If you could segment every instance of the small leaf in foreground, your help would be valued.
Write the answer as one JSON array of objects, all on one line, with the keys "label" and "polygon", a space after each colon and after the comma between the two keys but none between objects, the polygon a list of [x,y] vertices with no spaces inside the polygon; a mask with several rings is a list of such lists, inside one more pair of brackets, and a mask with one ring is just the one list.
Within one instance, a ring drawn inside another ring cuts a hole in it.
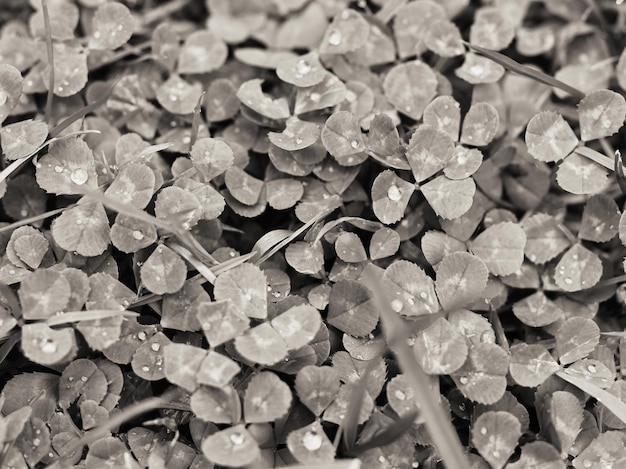
[{"label": "small leaf in foreground", "polygon": [[457,386],[465,396],[469,399],[482,404],[492,404],[498,401],[503,395],[506,389],[507,382],[506,377],[509,367],[509,357],[505,351],[497,345],[492,343],[480,343],[470,347],[468,358],[461,368],[456,371],[451,375]]},{"label": "small leaf in foreground", "polygon": [[488,411],[480,415],[473,424],[471,432],[472,436],[472,444],[484,458],[488,461],[492,468],[499,469],[504,466],[517,447],[518,441],[522,434],[520,422],[515,416],[508,412],[500,411]]},{"label": "small leaf in foreground", "polygon": [[321,326],[321,318],[318,311],[312,306],[305,304],[293,306],[270,321],[271,326],[279,333],[290,350],[297,349],[307,344],[314,339]]},{"label": "small leaf in foreground", "polygon": [[547,432],[551,441],[560,450],[562,458],[567,456],[581,428],[583,420],[583,406],[579,399],[572,393],[565,391],[556,391],[550,395],[545,397],[546,412],[549,419]]},{"label": "small leaf in foreground", "polygon": [[589,355],[595,348],[598,344],[600,339],[600,330],[597,324],[591,319],[580,317],[574,317],[567,320],[561,324],[555,335],[556,343],[556,350],[558,354],[560,363],[565,365],[576,361]]},{"label": "small leaf in foreground", "polygon": [[603,190],[609,182],[609,173],[606,168],[576,153],[567,157],[559,166],[556,177],[558,185],[563,189],[573,194],[595,194]]},{"label": "small leaf in foreground", "polygon": [[232,301],[228,299],[226,300],[211,302],[203,302],[198,305],[197,316],[198,320],[211,347],[216,347],[236,337],[249,328],[249,319],[235,307]]},{"label": "small leaf in foreground", "polygon": [[264,80],[260,79],[252,79],[241,84],[236,94],[240,101],[247,106],[261,115],[270,119],[277,120],[286,120],[290,115],[289,104],[285,98],[274,99],[264,93],[261,86]]},{"label": "small leaf in foreground", "polygon": [[238,353],[251,362],[263,365],[272,365],[284,359],[288,353],[288,349],[286,343],[277,331],[268,323],[264,323],[247,330],[245,333],[235,338],[234,346]]},{"label": "small leaf in foreground", "polygon": [[389,306],[397,313],[407,316],[415,316],[435,313],[440,309],[435,290],[433,280],[417,265],[409,261],[401,260],[396,260],[384,270],[383,281],[388,281],[393,288],[388,288],[388,293],[396,292],[396,298],[394,298]]},{"label": "small leaf in foreground", "polygon": [[109,222],[103,206],[97,202],[91,202],[77,205],[69,209],[53,221],[51,230],[55,241],[59,246],[67,251],[75,252],[86,257],[93,257],[102,254],[106,249],[110,241],[110,231]]},{"label": "small leaf in foreground", "polygon": [[202,29],[188,34],[180,50],[178,59],[177,70],[178,74],[194,74],[207,73],[217,69],[224,65],[228,55],[228,47],[223,41],[210,31]]},{"label": "small leaf in foreground", "polygon": [[152,292],[157,294],[174,293],[182,288],[187,276],[187,268],[185,263],[180,256],[167,246],[159,245],[141,267],[141,279],[145,286]]},{"label": "small leaf in foreground", "polygon": [[53,316],[59,311],[63,311],[68,303],[70,298],[71,292],[70,282],[59,271],[50,269],[38,269],[25,279],[24,279],[18,292],[24,318],[29,320],[40,319],[46,319]]},{"label": "small leaf in foreground", "polygon": [[526,235],[526,244],[524,249],[526,257],[532,262],[536,264],[544,264],[557,256],[571,244],[568,238],[559,225],[559,222],[551,215],[544,213],[537,213],[521,221],[521,225]]},{"label": "small leaf in foreground", "polygon": [[464,119],[461,134],[460,143],[473,146],[485,146],[489,144],[497,134],[499,126],[499,117],[497,109],[491,104],[484,102],[479,102],[471,106]]},{"label": "small leaf in foreground", "polygon": [[316,464],[331,463],[335,457],[335,448],[322,427],[319,422],[314,422],[306,426],[293,431],[287,436],[287,445],[291,453],[296,460],[303,464]]},{"label": "small leaf in foreground", "polygon": [[21,346],[25,356],[34,362],[43,365],[51,365],[56,364],[68,359],[73,350],[77,349],[74,331],[70,328],[55,329],[49,328],[46,324],[37,322],[38,323],[25,324],[22,328]]},{"label": "small leaf in foreground", "polygon": [[76,194],[85,189],[94,189],[98,186],[94,157],[92,151],[83,140],[76,138],[67,138],[54,143],[49,150],[39,161],[36,166],[36,179],[40,187],[49,193],[62,194]]},{"label": "small leaf in foreground", "polygon": [[524,250],[526,242],[526,236],[524,231],[518,224],[509,222],[503,222],[491,226],[477,236],[470,244],[471,251],[485,263],[491,273],[497,276],[503,276],[515,273],[520,269],[524,258]]},{"label": "small leaf in foreground", "polygon": [[[399,64],[390,69],[385,78],[383,84],[384,93],[389,100],[399,111],[416,120],[420,119],[425,108],[436,95],[438,83],[437,78],[433,70],[426,64],[418,60]],[[415,83],[420,83],[419,87],[414,86]]]},{"label": "small leaf in foreground", "polygon": [[218,465],[223,465],[233,467],[240,467],[250,464],[259,459],[261,455],[259,447],[255,439],[242,424],[240,424],[225,429],[211,435],[204,440],[201,446],[204,456],[211,462]]},{"label": "small leaf in foreground", "polygon": [[0,138],[2,150],[8,160],[14,160],[28,156],[37,150],[44,142],[48,135],[48,127],[44,122],[28,119],[0,127]]},{"label": "small leaf in foreground", "polygon": [[289,386],[285,383],[275,374],[271,372],[262,372],[252,377],[249,382],[244,397],[244,416],[247,423],[255,423],[272,422],[280,418],[286,414],[291,404],[292,396]]},{"label": "small leaf in foreground", "polygon": [[578,291],[590,288],[596,285],[602,276],[603,270],[602,262],[598,255],[578,243],[568,249],[555,266],[554,279],[557,285],[565,291],[572,292]]},{"label": "small leaf in foreground", "polygon": [[316,366],[310,365],[304,367],[296,374],[295,387],[299,399],[314,415],[319,416],[327,408],[337,395],[341,384],[336,369],[329,366]]},{"label": "small leaf in foreground", "polygon": [[462,366],[467,357],[468,349],[465,339],[460,333],[455,330],[445,318],[438,318],[435,322],[419,333],[413,346],[414,352],[424,371],[429,374],[439,374],[444,375],[452,373]]},{"label": "small leaf in foreground", "polygon": [[328,152],[343,166],[354,166],[364,161],[368,157],[363,151],[365,147],[363,137],[358,120],[354,114],[348,111],[338,111],[331,115],[326,121],[321,131],[321,141]]},{"label": "small leaf in foreground", "polygon": [[598,194],[589,198],[584,207],[579,232],[579,238],[596,242],[605,242],[611,240],[618,232],[621,214],[619,209],[613,198],[603,194]]},{"label": "small leaf in foreground", "polygon": [[235,361],[223,354],[209,350],[206,356],[203,360],[196,376],[198,383],[203,384],[217,388],[223,388],[227,386],[237,374],[241,373],[241,368]]},{"label": "small leaf in foreground", "polygon": [[105,375],[96,365],[93,361],[86,359],[78,359],[69,364],[63,371],[62,375],[59,382],[59,404],[63,409],[67,409],[72,403],[78,399],[79,404],[87,400],[95,401],[98,405],[105,396],[107,391],[107,380]]},{"label": "small leaf in foreground", "polygon": [[265,275],[260,268],[252,264],[246,263],[229,270],[218,276],[214,285],[214,293],[216,301],[223,300],[228,300],[232,301],[234,307],[250,318],[263,319],[267,317],[267,280]]},{"label": "small leaf in foreground", "polygon": [[439,264],[435,284],[435,288],[440,302],[443,308],[448,311],[452,311],[459,308],[480,298],[487,284],[488,272],[487,267],[481,259],[471,254],[463,252],[457,252],[446,255]]},{"label": "small leaf in foreground", "polygon": [[207,137],[197,139],[192,148],[190,154],[191,159],[194,166],[207,182],[222,174],[233,165],[234,159],[233,151],[226,142]]},{"label": "small leaf in foreground", "polygon": [[399,234],[394,229],[383,227],[373,233],[369,246],[369,254],[371,259],[374,260],[382,259],[394,255],[398,250],[400,246],[400,239]]},{"label": "small leaf in foreground", "polygon": [[508,464],[506,469],[546,468],[544,469],[566,469],[565,463],[561,458],[557,450],[550,444],[544,441],[534,441],[523,446],[520,458],[518,461]]},{"label": "small leaf in foreground", "polygon": [[407,149],[406,156],[411,167],[415,180],[419,183],[432,176],[445,167],[453,156],[454,150],[454,144],[450,135],[443,130],[427,125],[420,125],[412,135]]},{"label": "small leaf in foreground", "polygon": [[372,185],[371,193],[372,197],[372,206],[374,213],[380,221],[386,224],[394,223],[402,219],[411,196],[415,190],[414,185],[396,175],[392,170],[385,170],[378,174]]},{"label": "small leaf in foreground", "polygon": [[548,162],[561,160],[571,153],[578,144],[578,139],[569,125],[560,114],[553,111],[544,111],[535,115],[529,122],[526,130],[525,139],[529,152],[532,156],[541,161]]},{"label": "small leaf in foreground", "polygon": [[[186,344],[173,343],[163,346],[163,369],[165,377],[170,383],[175,384],[190,392],[194,392],[198,386],[198,377],[201,364],[206,357],[206,351],[198,347]],[[152,350],[156,352],[160,350],[161,346],[157,341],[151,345]]]},{"label": "small leaf in foreground", "polygon": [[578,111],[580,126],[581,140],[587,141],[610,136],[616,133],[624,124],[624,120],[626,117],[626,99],[620,94],[610,90],[604,89],[599,89],[591,92],[581,100],[578,106]]},{"label": "small leaf in foreground", "polygon": [[460,180],[453,180],[441,175],[421,186],[422,193],[437,215],[445,219],[455,219],[460,217],[469,211],[472,205],[476,191],[476,184],[472,178],[468,178]]},{"label": "small leaf in foreground", "polygon": [[372,332],[378,322],[378,312],[375,307],[370,291],[361,283],[353,280],[340,280],[333,285],[330,295],[327,320],[329,324],[344,332],[357,337],[364,336]]},{"label": "small leaf in foreground", "polygon": [[276,73],[279,78],[285,82],[292,84],[298,87],[308,87],[313,86],[321,82],[327,74],[326,70],[320,62],[317,51],[314,50],[306,54],[288,59],[282,60],[278,65],[276,69]]},{"label": "small leaf in foreground", "polygon": [[509,368],[510,375],[517,384],[528,387],[535,387],[540,385],[550,376],[558,370],[559,366],[547,349],[543,346],[539,344],[531,344],[522,343],[513,345],[510,349],[511,354]]}]

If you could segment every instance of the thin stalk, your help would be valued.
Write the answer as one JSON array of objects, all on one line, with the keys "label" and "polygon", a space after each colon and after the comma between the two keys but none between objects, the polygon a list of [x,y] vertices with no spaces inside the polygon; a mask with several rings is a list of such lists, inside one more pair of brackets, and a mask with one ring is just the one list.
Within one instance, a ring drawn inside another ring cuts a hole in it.
[{"label": "thin stalk", "polygon": [[42,9],[43,13],[45,30],[47,54],[49,70],[48,77],[48,90],[46,102],[45,113],[46,119],[50,122],[52,111],[52,107],[54,92],[55,81],[54,60],[54,55],[50,20],[48,8],[47,4],[47,0],[42,0]]},{"label": "thin stalk", "polygon": [[584,146],[578,146],[574,151],[574,152],[591,160],[612,171],[614,171],[614,160],[588,147]]},{"label": "thin stalk", "polygon": [[62,208],[49,211],[29,218],[23,219],[9,225],[0,228],[0,233],[13,231],[19,227],[37,222],[52,217],[65,211],[75,206],[77,204],[69,204],[71,205]]}]

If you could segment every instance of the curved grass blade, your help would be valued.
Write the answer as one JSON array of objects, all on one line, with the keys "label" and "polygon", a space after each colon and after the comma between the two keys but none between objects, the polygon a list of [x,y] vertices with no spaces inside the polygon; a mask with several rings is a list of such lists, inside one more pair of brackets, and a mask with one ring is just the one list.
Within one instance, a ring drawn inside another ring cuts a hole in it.
[{"label": "curved grass blade", "polygon": [[511,71],[527,77],[544,84],[563,90],[579,101],[585,97],[584,93],[577,89],[544,73],[521,64],[503,54],[464,41],[464,44],[479,54],[501,65]]},{"label": "curved grass blade", "polygon": [[54,69],[54,53],[53,48],[51,27],[49,14],[47,0],[42,0],[42,9],[44,21],[47,56],[49,68],[48,85],[48,91],[46,100],[45,115],[48,120],[50,119],[52,112],[52,105],[54,93],[55,74]]},{"label": "curved grass blade", "polygon": [[360,278],[373,294],[374,299],[380,312],[380,317],[388,345],[397,357],[401,368],[413,389],[417,406],[422,412],[426,427],[437,451],[447,469],[464,469],[470,466],[458,436],[452,425],[432,391],[428,383],[428,378],[417,361],[412,350],[407,343],[408,337],[407,329],[399,317],[390,310],[390,301],[383,301],[388,296],[380,287],[383,273],[383,269],[372,264],[368,264],[363,271]]}]

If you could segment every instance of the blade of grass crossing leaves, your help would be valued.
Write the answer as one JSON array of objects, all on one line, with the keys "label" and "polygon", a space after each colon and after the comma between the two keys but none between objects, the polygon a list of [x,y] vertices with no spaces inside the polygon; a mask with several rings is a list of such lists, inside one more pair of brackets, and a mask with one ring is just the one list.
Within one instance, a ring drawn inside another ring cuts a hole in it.
[{"label": "blade of grass crossing leaves", "polygon": [[69,206],[49,211],[29,218],[24,219],[6,226],[0,228],[0,234],[4,232],[10,232],[22,226],[29,225],[48,218],[52,217],[61,213],[75,206],[75,204],[70,204]]},{"label": "blade of grass crossing leaves", "polygon": [[0,172],[0,183],[1,183],[10,177],[14,173],[20,170],[23,165],[25,164],[36,155],[44,148],[57,141],[67,138],[85,134],[100,134],[100,130],[85,130],[74,132],[58,137],[52,138],[45,142],[29,155],[14,161],[8,166]]},{"label": "blade of grass crossing leaves", "polygon": [[579,90],[542,72],[533,69],[521,64],[505,55],[464,41],[464,44],[475,51],[479,54],[495,62],[509,70],[532,79],[538,82],[554,87],[558,88],[568,93],[577,100],[584,98],[585,94]]},{"label": "blade of grass crossing leaves", "polygon": [[193,256],[191,252],[182,246],[176,243],[166,243],[170,248],[176,252],[193,266],[209,283],[213,284],[217,276],[205,265]]},{"label": "blade of grass crossing leaves", "polygon": [[356,441],[359,416],[363,401],[367,388],[366,384],[370,374],[374,369],[376,364],[376,360],[371,360],[353,389],[351,397],[347,407],[345,417],[342,422],[343,434],[343,441],[348,454],[353,454]]},{"label": "blade of grass crossing leaves", "polygon": [[394,442],[402,435],[409,431],[419,412],[415,411],[416,412],[411,412],[405,415],[387,427],[382,431],[376,434],[369,440],[356,446],[355,449],[358,454],[370,449],[387,445]]},{"label": "blade of grass crossing leaves", "polygon": [[611,394],[607,391],[586,380],[573,375],[567,372],[567,370],[561,370],[556,372],[556,375],[595,398],[598,402],[602,404],[621,420],[626,424],[626,404],[619,398]]},{"label": "blade of grass crossing leaves", "polygon": [[199,98],[197,103],[194,109],[194,112],[190,136],[189,150],[190,152],[198,137],[199,127],[201,119],[201,106],[205,96],[206,92],[207,91],[203,91]]},{"label": "blade of grass crossing leaves", "polygon": [[626,194],[626,177],[624,173],[624,169],[622,157],[621,152],[618,150],[615,151],[614,169],[619,187],[623,194]]},{"label": "blade of grass crossing leaves", "polygon": [[574,152],[579,154],[595,162],[612,171],[615,169],[615,162],[611,159],[604,155],[590,148],[583,146],[575,148]]},{"label": "blade of grass crossing leaves", "polygon": [[428,378],[415,358],[414,353],[407,343],[408,335],[406,328],[399,318],[381,300],[383,295],[380,291],[380,279],[383,274],[382,269],[371,264],[364,269],[361,278],[372,292],[375,302],[377,303],[383,328],[386,332],[388,344],[397,356],[400,366],[413,388],[417,406],[423,414],[426,427],[439,454],[442,458],[447,469],[462,469],[470,467],[457,434],[451,423],[433,394],[428,384]]},{"label": "blade of grass crossing leaves", "polygon": [[50,137],[55,137],[59,136],[61,132],[78,120],[99,107],[106,102],[112,94],[114,88],[117,83],[116,80],[111,86],[103,95],[94,102],[79,109],[66,118],[50,131]]},{"label": "blade of grass crossing leaves", "polygon": [[57,314],[46,320],[46,324],[51,327],[74,322],[96,320],[119,316],[130,317],[137,317],[140,315],[134,312],[123,310],[91,310],[87,311],[74,311]]},{"label": "blade of grass crossing leaves", "polygon": [[54,93],[55,74],[54,69],[54,56],[50,18],[47,4],[47,0],[42,0],[42,8],[44,20],[46,45],[48,62],[49,66],[48,87],[46,102],[45,115],[49,121],[52,113],[52,105]]}]

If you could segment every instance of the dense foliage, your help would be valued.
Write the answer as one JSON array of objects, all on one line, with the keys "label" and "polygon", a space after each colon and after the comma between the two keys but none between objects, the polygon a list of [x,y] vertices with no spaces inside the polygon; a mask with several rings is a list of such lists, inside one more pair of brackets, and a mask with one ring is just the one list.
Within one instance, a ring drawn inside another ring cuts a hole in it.
[{"label": "dense foliage", "polygon": [[0,382],[0,467],[15,468],[193,468],[232,467],[385,468],[617,468],[626,465],[626,350],[625,315],[626,179],[619,150],[626,140],[619,134],[626,117],[626,6],[607,0],[358,0],[170,0],[4,0],[0,13]]}]

